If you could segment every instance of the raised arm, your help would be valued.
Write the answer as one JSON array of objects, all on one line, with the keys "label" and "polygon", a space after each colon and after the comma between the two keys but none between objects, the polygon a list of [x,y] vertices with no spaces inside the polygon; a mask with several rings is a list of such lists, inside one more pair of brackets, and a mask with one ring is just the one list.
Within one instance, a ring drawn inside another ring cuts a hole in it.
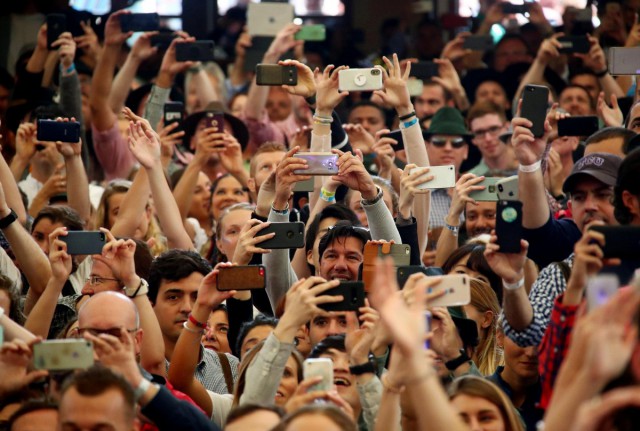
[{"label": "raised arm", "polygon": [[562,45],[557,39],[565,34],[563,33],[555,33],[543,41],[534,60],[529,68],[527,72],[521,80],[515,96],[520,98],[525,85],[529,83],[534,83],[541,84],[544,80],[544,71],[551,61],[560,57],[559,49],[561,49]]},{"label": "raised arm", "polygon": [[606,56],[604,51],[600,45],[597,38],[591,35],[587,34],[590,45],[590,51],[585,54],[573,54],[577,57],[581,58],[584,66],[588,68],[595,73],[607,99],[608,99],[615,95],[617,97],[625,97],[625,93],[613,76],[609,73]]},{"label": "raised arm", "polygon": [[0,157],[0,183],[4,189],[5,197],[7,205],[15,211],[18,217],[18,222],[24,226],[26,222],[26,211],[18,186],[11,170],[4,157]]}]

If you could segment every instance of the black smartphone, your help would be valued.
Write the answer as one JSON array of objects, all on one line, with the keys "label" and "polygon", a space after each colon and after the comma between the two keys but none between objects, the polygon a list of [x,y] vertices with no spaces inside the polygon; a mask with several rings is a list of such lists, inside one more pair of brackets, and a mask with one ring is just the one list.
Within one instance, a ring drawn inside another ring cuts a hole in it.
[{"label": "black smartphone", "polygon": [[[245,59],[243,68],[244,72],[255,72],[256,66],[262,62],[264,55],[273,41],[275,37],[267,36],[252,36],[251,41],[251,47],[246,48]],[[294,51],[291,49],[281,56],[280,60],[295,58]]]},{"label": "black smartphone", "polygon": [[217,279],[217,289],[221,291],[236,290],[244,290],[265,289],[265,267],[261,265],[248,265],[246,266],[242,266],[220,267]]},{"label": "black smartphone", "polygon": [[206,128],[215,128],[217,133],[221,133],[224,132],[224,113],[219,112],[208,111],[205,115]]},{"label": "black smartphone", "polygon": [[598,116],[577,116],[575,117],[567,117],[558,121],[558,136],[589,136],[598,131],[599,129]]},{"label": "black smartphone", "polygon": [[181,102],[168,102],[164,104],[163,113],[164,127],[174,123],[178,123],[178,127],[172,131],[174,133],[181,130],[181,125],[183,120],[184,112],[184,104]]},{"label": "black smartphone", "polygon": [[618,258],[634,260],[638,260],[640,247],[640,226],[600,226],[596,225],[588,228],[602,233],[605,237],[605,244],[602,248],[605,258]]},{"label": "black smartphone", "polygon": [[407,266],[397,266],[397,279],[400,289],[403,289],[407,281],[410,276],[416,273],[422,273],[428,276],[435,276],[444,275],[444,274],[441,268],[433,267],[427,267],[420,265],[411,265]]},{"label": "black smartphone", "polygon": [[44,119],[39,119],[37,123],[37,141],[49,141],[54,142],[58,141],[63,142],[76,143],[80,141],[80,122],[59,122],[54,120]]},{"label": "black smartphone", "polygon": [[257,235],[262,236],[274,232],[275,236],[262,242],[256,244],[256,246],[266,249],[281,249],[300,248],[304,247],[304,223],[300,222],[274,222],[260,231]]},{"label": "black smartphone", "polygon": [[199,40],[201,41],[178,43],[175,45],[176,53],[176,60],[181,62],[188,61],[200,61],[205,62],[210,61],[214,61],[214,42],[210,40]]},{"label": "black smartphone", "polygon": [[47,17],[47,46],[49,50],[53,50],[52,44],[60,37],[60,35],[66,31],[66,16],[63,14],[48,14]]},{"label": "black smartphone", "polygon": [[67,243],[67,253],[71,255],[82,255],[101,254],[104,246],[106,243],[106,237],[104,233],[100,231],[68,231],[67,235],[58,237],[60,240]]},{"label": "black smartphone", "polygon": [[544,134],[544,125],[547,112],[549,97],[549,90],[546,86],[534,85],[526,85],[523,90],[521,110],[521,116],[527,119],[533,123],[531,130],[535,137],[542,137]]},{"label": "black smartphone", "polygon": [[394,144],[391,145],[395,152],[396,151],[400,151],[405,149],[404,145],[404,141],[402,135],[401,130],[396,130],[386,134],[384,134],[380,137],[384,137],[393,139],[397,141],[397,144],[393,145]]},{"label": "black smartphone", "polygon": [[494,47],[494,42],[492,36],[476,35],[471,35],[466,37],[463,44],[463,48],[475,51],[491,51]]},{"label": "black smartphone", "polygon": [[258,64],[256,67],[256,85],[263,85],[273,86],[282,85],[289,85],[293,86],[297,84],[297,68],[294,66],[285,66],[273,64]]},{"label": "black smartphone", "polygon": [[151,36],[150,41],[151,45],[160,49],[161,50],[167,50],[171,43],[177,36],[175,33],[162,32]]},{"label": "black smartphone", "polygon": [[523,14],[528,12],[529,11],[529,7],[526,3],[524,4],[513,4],[509,2],[503,2],[501,5],[503,14]]},{"label": "black smartphone", "polygon": [[439,72],[439,66],[435,63],[431,61],[422,61],[415,63],[411,63],[410,76],[413,76],[424,81],[430,80],[433,76],[438,76]]},{"label": "black smartphone", "polygon": [[559,50],[560,53],[589,53],[591,46],[589,40],[586,36],[562,36],[557,39],[562,46]]},{"label": "black smartphone", "polygon": [[521,248],[520,243],[522,236],[522,203],[518,201],[508,201],[500,200],[497,204],[495,229],[498,240],[497,242],[500,247],[500,252],[505,253],[519,253]]},{"label": "black smartphone", "polygon": [[343,300],[339,302],[333,303],[318,304],[318,307],[326,311],[358,311],[358,309],[365,306],[365,294],[364,283],[359,281],[343,281],[336,287],[323,292],[320,296],[330,295],[333,296],[343,295]]},{"label": "black smartphone", "polygon": [[133,13],[120,16],[120,24],[122,32],[127,32],[131,31],[138,32],[155,31],[159,29],[160,24],[159,15],[156,13]]}]

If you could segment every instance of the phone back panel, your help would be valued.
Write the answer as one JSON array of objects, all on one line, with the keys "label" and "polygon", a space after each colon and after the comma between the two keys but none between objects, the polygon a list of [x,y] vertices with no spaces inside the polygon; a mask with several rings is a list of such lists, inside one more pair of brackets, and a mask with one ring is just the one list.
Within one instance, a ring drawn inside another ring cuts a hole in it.
[{"label": "phone back panel", "polygon": [[498,238],[498,244],[500,247],[500,252],[507,253],[520,253],[520,241],[522,237],[522,203],[518,201],[499,201],[497,205],[495,230]]},{"label": "phone back panel", "polygon": [[262,236],[275,231],[276,235],[272,238],[256,244],[256,246],[266,249],[277,249],[300,248],[304,247],[304,223],[300,222],[274,222],[260,231],[259,231],[258,235]]},{"label": "phone back panel", "polygon": [[265,289],[265,276],[266,274],[265,267],[261,265],[248,265],[246,266],[242,266],[220,267],[217,279],[217,289],[222,291],[235,290],[242,290]]},{"label": "phone back panel", "polygon": [[406,266],[410,264],[411,250],[411,246],[406,244],[395,244],[385,243],[380,245],[369,242],[365,245],[364,251],[364,255],[362,271],[362,277],[366,291],[371,291],[374,287],[376,264],[376,257],[384,258],[388,256],[392,257],[395,267]]},{"label": "phone back panel", "polygon": [[526,85],[523,91],[521,110],[521,116],[529,120],[533,123],[531,130],[535,137],[542,137],[544,134],[544,126],[548,104],[549,91],[547,87],[536,85]]}]

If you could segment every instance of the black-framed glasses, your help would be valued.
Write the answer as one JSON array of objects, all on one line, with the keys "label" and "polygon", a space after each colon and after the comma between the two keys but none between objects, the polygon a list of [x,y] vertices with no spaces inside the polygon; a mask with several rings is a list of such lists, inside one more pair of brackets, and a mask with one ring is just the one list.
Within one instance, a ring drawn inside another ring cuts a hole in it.
[{"label": "black-framed glasses", "polygon": [[[101,334],[106,334],[111,335],[119,339],[121,335],[121,328],[116,327],[114,328],[99,329],[97,328],[77,328],[76,332],[77,338],[82,338],[86,332],[92,335],[97,337]],[[139,329],[125,329],[129,333],[135,333]]]},{"label": "black-framed glasses", "polygon": [[444,137],[432,137],[430,141],[432,145],[436,147],[441,148],[445,147],[448,142],[455,149],[459,149],[466,145],[465,139],[461,137],[452,138]]},{"label": "black-framed glasses", "polygon": [[95,276],[91,276],[85,280],[92,286],[96,286],[102,284],[107,281],[114,281],[119,282],[119,280],[114,278],[110,278]]},{"label": "black-framed glasses", "polygon": [[482,138],[487,134],[488,134],[492,137],[494,137],[498,136],[503,127],[504,126],[491,126],[491,127],[473,132],[474,138],[474,139],[478,139]]}]

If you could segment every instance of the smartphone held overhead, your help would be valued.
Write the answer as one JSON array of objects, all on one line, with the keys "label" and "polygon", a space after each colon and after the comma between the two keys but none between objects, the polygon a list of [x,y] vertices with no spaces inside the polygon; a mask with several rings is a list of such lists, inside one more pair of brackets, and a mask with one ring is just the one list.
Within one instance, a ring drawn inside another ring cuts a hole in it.
[{"label": "smartphone held overhead", "polygon": [[381,69],[374,67],[375,68],[359,69],[345,69],[338,72],[339,84],[338,82],[339,91],[346,91],[359,92],[379,90],[383,89],[382,73]]}]

